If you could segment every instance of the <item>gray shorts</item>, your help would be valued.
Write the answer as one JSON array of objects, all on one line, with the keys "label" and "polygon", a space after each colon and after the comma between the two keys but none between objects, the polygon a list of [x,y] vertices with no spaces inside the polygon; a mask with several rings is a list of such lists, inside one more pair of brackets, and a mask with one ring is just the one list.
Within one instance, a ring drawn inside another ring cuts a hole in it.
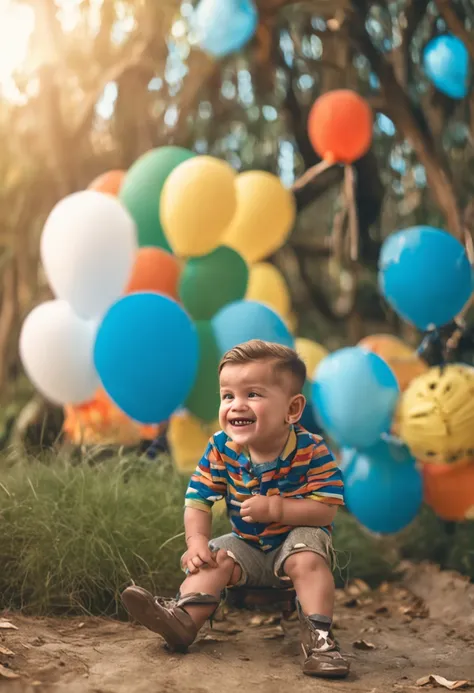
[{"label": "gray shorts", "polygon": [[307,551],[315,553],[323,557],[331,568],[333,564],[333,551],[331,539],[327,532],[320,528],[310,527],[297,527],[291,531],[281,546],[274,550],[266,553],[255,547],[246,541],[232,534],[227,534],[212,540],[209,545],[213,551],[221,549],[226,550],[241,568],[242,575],[235,587],[243,586],[260,587],[284,587],[291,583],[290,578],[284,574],[284,563],[289,556],[297,553]]}]

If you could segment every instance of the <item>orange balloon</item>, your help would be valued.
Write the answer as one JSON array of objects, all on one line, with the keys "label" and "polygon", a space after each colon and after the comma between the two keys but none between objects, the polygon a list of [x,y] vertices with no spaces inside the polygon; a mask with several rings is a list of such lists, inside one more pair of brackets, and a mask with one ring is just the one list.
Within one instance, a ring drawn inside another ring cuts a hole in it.
[{"label": "orange balloon", "polygon": [[474,519],[474,460],[464,460],[453,465],[443,464],[437,465],[428,463],[423,466],[424,492],[426,502],[440,518],[450,521],[462,521],[468,519]]},{"label": "orange balloon", "polygon": [[376,354],[384,359],[399,359],[412,358],[415,354],[414,349],[409,346],[396,336],[382,333],[368,336],[359,341],[358,346],[362,347]]},{"label": "orange balloon", "polygon": [[308,123],[308,134],[313,147],[321,158],[331,163],[351,164],[365,154],[369,150],[372,140],[373,117],[371,108],[365,99],[352,90],[334,90],[324,94],[316,100],[310,112]]},{"label": "orange balloon", "polygon": [[411,358],[383,358],[392,370],[399,384],[400,391],[403,392],[407,389],[412,380],[428,371],[429,369],[428,365],[421,359],[414,354]]},{"label": "orange balloon", "polygon": [[166,295],[178,301],[178,285],[181,271],[181,267],[177,257],[159,247],[142,247],[138,251],[130,280],[125,292],[127,294],[146,291],[158,292]]},{"label": "orange balloon", "polygon": [[111,400],[103,389],[99,388],[95,394],[94,398],[88,402],[77,406],[67,405],[64,408],[65,419],[63,429],[66,436],[73,444],[100,445],[137,445],[142,439],[149,440],[154,438],[165,429],[165,424],[150,426],[144,426],[133,421],[121,410]]},{"label": "orange balloon", "polygon": [[109,194],[114,196],[118,196],[125,176],[125,171],[119,170],[113,170],[96,177],[89,185],[87,189]]},{"label": "orange balloon", "polygon": [[417,354],[411,347],[395,336],[390,334],[378,334],[364,337],[357,345],[378,355],[390,366],[396,377],[401,391],[405,390],[413,379],[425,373],[429,367]]}]

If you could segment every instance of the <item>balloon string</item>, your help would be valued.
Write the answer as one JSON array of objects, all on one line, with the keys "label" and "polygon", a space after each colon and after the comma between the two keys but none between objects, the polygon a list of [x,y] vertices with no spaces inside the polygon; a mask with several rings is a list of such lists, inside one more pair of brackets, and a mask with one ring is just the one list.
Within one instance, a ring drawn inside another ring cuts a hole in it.
[{"label": "balloon string", "polygon": [[350,253],[350,259],[354,262],[358,261],[359,249],[359,227],[355,197],[355,179],[354,170],[351,165],[346,165],[344,169],[344,189],[349,218],[349,231]]},{"label": "balloon string", "polygon": [[300,189],[310,182],[316,177],[323,172],[329,168],[335,165],[334,161],[327,160],[323,160],[314,166],[310,168],[299,178],[295,182],[292,187],[292,191],[296,191]]},{"label": "balloon string", "polygon": [[347,215],[347,206],[345,203],[345,199],[343,199],[343,207],[335,214],[333,222],[332,235],[332,246],[333,256],[336,262],[340,264],[342,260],[344,235],[344,227]]}]

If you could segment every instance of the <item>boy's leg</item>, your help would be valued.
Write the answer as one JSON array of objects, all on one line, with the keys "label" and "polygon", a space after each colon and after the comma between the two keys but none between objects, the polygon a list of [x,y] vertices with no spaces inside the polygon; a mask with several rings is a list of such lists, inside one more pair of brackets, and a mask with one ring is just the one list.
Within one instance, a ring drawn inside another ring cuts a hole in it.
[{"label": "boy's leg", "polygon": [[240,577],[240,570],[226,552],[220,550],[216,556],[217,568],[205,567],[201,568],[198,573],[188,576],[183,583],[176,599],[162,599],[137,586],[131,586],[123,592],[122,599],[129,614],[147,628],[161,635],[171,649],[184,652],[194,640],[199,630],[205,622],[215,611],[220,603],[222,590]]},{"label": "boy's leg", "polygon": [[350,664],[341,655],[338,647],[331,634],[331,629],[334,603],[335,585],[330,567],[332,555],[331,541],[327,533],[318,528],[307,528],[303,527],[294,529],[285,541],[275,562],[275,572],[282,578],[290,579],[297,594],[297,604],[301,627],[302,648],[304,656],[303,672],[308,675],[332,678],[341,678],[347,676]]}]

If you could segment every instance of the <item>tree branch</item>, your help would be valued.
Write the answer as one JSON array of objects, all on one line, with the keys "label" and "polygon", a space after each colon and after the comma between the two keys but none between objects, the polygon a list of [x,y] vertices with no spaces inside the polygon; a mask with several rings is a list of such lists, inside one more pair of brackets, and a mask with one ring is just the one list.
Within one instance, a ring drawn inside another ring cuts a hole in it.
[{"label": "tree branch", "polygon": [[140,69],[144,71],[150,71],[151,75],[155,73],[155,68],[152,62],[147,56],[150,46],[150,39],[136,44],[119,60],[108,69],[103,72],[93,91],[89,93],[81,110],[69,134],[70,140],[77,142],[89,132],[94,115],[96,105],[107,84],[111,82],[117,82],[128,71],[133,68]]},{"label": "tree branch", "polygon": [[441,16],[442,16],[451,32],[461,39],[469,53],[471,60],[474,61],[474,39],[473,34],[466,29],[464,24],[458,15],[453,5],[453,0],[435,0],[435,3]]},{"label": "tree branch", "polygon": [[449,231],[459,239],[462,239],[462,227],[459,208],[450,175],[436,151],[433,139],[423,115],[411,101],[409,97],[396,78],[394,68],[380,52],[375,48],[365,27],[365,20],[367,9],[366,0],[352,0],[354,10],[350,20],[351,36],[357,47],[368,59],[380,82],[382,92],[391,106],[391,115],[396,127],[412,146],[420,162],[425,168],[429,186],[436,201],[445,218]]}]

